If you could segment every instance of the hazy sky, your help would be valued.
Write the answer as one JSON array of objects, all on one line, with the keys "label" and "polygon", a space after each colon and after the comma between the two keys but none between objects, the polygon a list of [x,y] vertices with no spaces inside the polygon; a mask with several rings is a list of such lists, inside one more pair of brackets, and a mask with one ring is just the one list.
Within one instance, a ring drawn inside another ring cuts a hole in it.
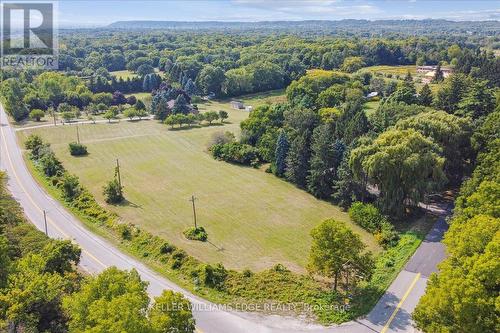
[{"label": "hazy sky", "polygon": [[352,19],[390,19],[413,18],[417,19],[432,18],[441,18],[453,20],[500,20],[500,1],[436,1],[412,0],[408,1],[330,0],[306,0],[300,1],[278,0],[209,0],[201,1],[195,0],[173,1],[129,1],[119,0],[113,1],[59,0],[59,21],[61,27],[72,25],[104,25],[120,20],[160,20],[183,21],[205,21],[209,20],[226,21],[302,20],[316,19],[327,20]]}]

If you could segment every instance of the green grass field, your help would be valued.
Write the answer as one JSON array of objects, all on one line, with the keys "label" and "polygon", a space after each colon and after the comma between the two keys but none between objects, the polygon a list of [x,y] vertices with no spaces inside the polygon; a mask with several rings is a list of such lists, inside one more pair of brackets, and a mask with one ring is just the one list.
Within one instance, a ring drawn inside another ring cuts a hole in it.
[{"label": "green grass field", "polygon": [[[259,270],[281,263],[296,271],[302,271],[307,261],[310,243],[309,231],[325,218],[335,218],[349,223],[375,253],[380,250],[372,236],[351,222],[346,214],[327,202],[321,201],[288,183],[260,170],[216,161],[206,152],[206,144],[213,132],[230,130],[238,134],[240,121],[248,116],[248,112],[231,109],[226,102],[213,102],[203,103],[200,108],[211,109],[226,109],[229,113],[229,124],[178,131],[168,131],[167,127],[154,121],[131,122],[123,120],[119,123],[80,125],[79,129],[82,142],[88,146],[89,156],[77,158],[69,156],[67,143],[75,140],[76,131],[74,126],[59,126],[55,128],[41,128],[17,132],[21,140],[33,132],[41,134],[46,141],[50,142],[55,152],[69,171],[79,176],[81,181],[104,206],[102,187],[114,174],[115,159],[119,157],[127,202],[124,206],[107,206],[119,215],[123,221],[140,225],[152,233],[160,235],[199,259],[209,262],[222,262],[228,267],[238,269],[248,268]],[[193,224],[191,204],[188,200],[193,193],[196,197],[198,223],[206,228],[210,241],[205,243],[185,240],[182,231]]]},{"label": "green grass field", "polygon": [[[121,78],[125,80],[128,78],[132,78],[137,77],[137,74],[129,70],[122,70],[118,71],[114,71],[110,72],[110,74],[118,79]],[[156,68],[154,69],[156,73],[160,73],[159,72],[158,68]]]},{"label": "green grass field", "polygon": [[387,74],[398,75],[402,76],[406,75],[408,71],[413,75],[417,74],[416,73],[416,65],[395,66],[381,65],[377,65],[379,66],[375,66],[365,67],[360,70],[363,71],[369,71],[373,73],[378,73]]},{"label": "green grass field", "polygon": [[113,71],[109,74],[119,79],[121,78],[125,80],[128,78],[133,78],[137,76],[138,75],[132,72],[133,71],[126,70],[122,70],[120,71]]}]

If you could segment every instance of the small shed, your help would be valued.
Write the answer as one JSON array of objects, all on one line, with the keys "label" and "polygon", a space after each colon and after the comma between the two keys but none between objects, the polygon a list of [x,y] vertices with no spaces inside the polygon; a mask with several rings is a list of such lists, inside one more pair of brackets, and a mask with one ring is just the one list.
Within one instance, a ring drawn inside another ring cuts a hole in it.
[{"label": "small shed", "polygon": [[232,101],[231,102],[231,107],[234,109],[244,109],[245,107],[243,103],[244,102],[234,100]]},{"label": "small shed", "polygon": [[378,96],[378,92],[374,91],[375,92],[370,92],[366,97],[366,99],[370,99],[374,98]]},{"label": "small shed", "polygon": [[250,112],[253,110],[253,106],[246,106],[245,109],[245,111]]}]

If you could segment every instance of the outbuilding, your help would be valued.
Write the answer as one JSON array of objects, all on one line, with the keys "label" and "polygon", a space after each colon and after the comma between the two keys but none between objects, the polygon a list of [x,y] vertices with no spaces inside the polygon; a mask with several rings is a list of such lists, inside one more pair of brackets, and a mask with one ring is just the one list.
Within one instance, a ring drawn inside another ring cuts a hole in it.
[{"label": "outbuilding", "polygon": [[234,100],[232,101],[231,102],[231,107],[234,109],[244,109],[245,106],[244,106],[243,102],[235,100]]}]

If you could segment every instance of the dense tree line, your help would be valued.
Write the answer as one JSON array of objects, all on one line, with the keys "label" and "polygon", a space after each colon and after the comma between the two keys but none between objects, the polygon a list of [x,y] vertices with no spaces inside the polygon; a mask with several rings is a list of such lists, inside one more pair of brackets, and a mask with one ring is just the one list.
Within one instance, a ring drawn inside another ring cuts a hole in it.
[{"label": "dense tree line", "polygon": [[37,121],[46,116],[56,118],[61,118],[65,121],[69,121],[79,117],[84,111],[87,115],[102,113],[112,109],[115,114],[122,110],[126,104],[130,106],[138,104],[138,109],[145,110],[144,103],[133,96],[126,97],[122,91],[103,92],[95,93],[89,89],[85,81],[78,77],[57,72],[45,72],[34,76],[31,70],[27,69],[16,78],[10,78],[0,83],[0,98],[6,111],[14,120],[19,121],[29,117]]},{"label": "dense tree line", "polygon": [[[85,77],[91,77],[92,91],[119,91],[128,92],[143,90],[137,83],[156,68],[164,71],[170,83],[177,82],[181,88],[193,93],[237,96],[242,94],[286,87],[291,82],[303,75],[308,68],[339,69],[349,72],[354,72],[362,67],[374,65],[437,64],[441,62],[455,65],[459,71],[488,79],[493,84],[498,85],[497,79],[491,74],[493,69],[498,69],[498,60],[490,53],[479,51],[484,39],[459,32],[446,37],[429,32],[419,38],[403,34],[394,36],[387,32],[383,38],[359,33],[356,27],[347,35],[314,34],[307,29],[296,32],[284,28],[285,35],[271,34],[267,29],[244,32],[235,28],[222,32],[214,28],[208,31],[202,30],[194,35],[189,31],[162,31],[156,30],[136,31],[132,30],[96,31],[91,38],[85,33],[70,30],[61,38],[67,47],[61,50],[60,68]],[[139,77],[120,82],[106,76],[106,72],[126,69],[136,72]],[[429,26],[439,26],[439,22],[429,21]]]},{"label": "dense tree line", "polygon": [[418,327],[427,332],[459,331],[476,332],[492,332],[498,330],[498,278],[500,274],[500,265],[498,259],[500,255],[500,212],[498,206],[500,199],[500,142],[498,136],[500,129],[500,110],[497,106],[497,110],[486,118],[473,137],[474,142],[481,142],[477,147],[479,152],[475,169],[471,178],[462,185],[459,196],[456,201],[454,212],[449,231],[446,234],[444,240],[449,256],[439,267],[439,273],[431,276],[425,294],[421,299],[413,315]]},{"label": "dense tree line", "polygon": [[[351,206],[350,215],[355,222],[374,234],[379,242],[386,247],[393,246],[398,237],[390,221],[401,218],[416,208],[426,195],[443,189],[446,184],[459,184],[475,168],[471,178],[463,184],[450,229],[444,241],[451,256],[440,266],[440,273],[431,277],[427,291],[413,315],[420,329],[431,332],[456,331],[484,332],[498,329],[496,306],[498,294],[498,237],[500,225],[498,176],[499,146],[498,140],[500,112],[498,104],[498,90],[482,77],[458,72],[443,80],[435,94],[426,85],[418,92],[410,74],[397,83],[392,92],[384,91],[380,106],[367,116],[363,107],[365,93],[370,91],[376,78],[362,75],[347,76],[337,72],[314,71],[289,85],[287,91],[288,103],[258,107],[241,124],[241,144],[256,147],[259,159],[270,163],[270,171],[305,189],[319,198],[330,199],[345,207]],[[313,241],[310,257],[310,271],[333,278],[335,289],[342,276],[349,278],[354,275],[370,276],[370,258],[358,241],[336,221],[326,221],[312,231]],[[339,249],[345,239],[350,239],[349,244],[358,244],[352,252],[342,253]],[[373,198],[375,206],[354,200],[367,201]],[[222,143],[228,148],[235,143]],[[341,264],[346,261],[350,264],[346,267]],[[388,219],[378,211],[388,215]]]},{"label": "dense tree line", "polygon": [[410,74],[398,81],[392,92],[384,90],[380,106],[368,115],[364,109],[365,96],[378,78],[366,73],[349,76],[340,72],[315,70],[293,82],[286,90],[288,102],[284,104],[262,106],[252,111],[248,119],[241,123],[242,134],[241,143],[256,147],[260,160],[271,164],[270,171],[323,199],[332,199],[347,208],[353,200],[366,200],[375,193],[379,209],[394,218],[400,218],[418,206],[427,194],[437,191],[449,183],[459,183],[470,171],[475,154],[472,148],[471,137],[475,129],[495,107],[495,93],[489,82],[473,76],[457,73],[444,80],[436,94],[423,85],[419,95],[413,79]]}]

